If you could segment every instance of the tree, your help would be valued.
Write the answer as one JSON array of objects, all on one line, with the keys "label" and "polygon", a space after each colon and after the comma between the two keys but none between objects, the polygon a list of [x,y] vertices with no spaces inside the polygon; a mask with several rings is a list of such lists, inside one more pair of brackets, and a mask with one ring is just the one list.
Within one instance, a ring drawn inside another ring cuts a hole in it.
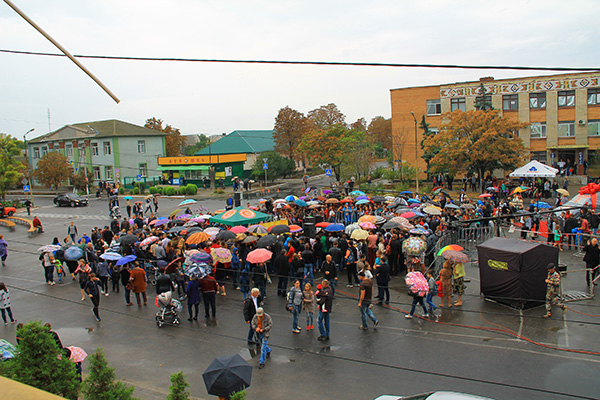
[{"label": "tree", "polygon": [[61,184],[67,180],[72,175],[72,168],[69,164],[65,155],[57,151],[50,151],[39,160],[35,172],[35,176],[37,180],[45,186],[58,190]]},{"label": "tree", "polygon": [[425,140],[425,149],[430,152],[439,147],[439,151],[430,161],[432,172],[445,172],[455,176],[458,171],[477,172],[481,179],[486,171],[492,171],[496,169],[513,169],[522,162],[525,154],[525,149],[521,140],[516,133],[520,129],[526,128],[529,124],[502,118],[498,110],[483,111],[479,110],[461,111],[442,114],[442,120],[446,122],[441,125],[439,133]]},{"label": "tree", "polygon": [[21,152],[22,142],[9,136],[0,138],[0,195],[3,201],[5,199],[6,191],[17,184],[22,175],[25,168],[24,164],[17,160],[16,158]]},{"label": "tree", "polygon": [[350,124],[349,128],[353,130],[366,132],[367,130],[367,126],[366,121],[363,116],[362,118],[356,119],[358,120],[351,124]]},{"label": "tree", "polygon": [[166,157],[174,157],[179,156],[183,154],[186,141],[185,137],[181,135],[179,129],[175,128],[170,125],[166,125],[163,129],[163,120],[152,117],[146,120],[144,127],[155,130],[161,131],[166,133],[165,139]]},{"label": "tree", "polygon": [[114,369],[109,367],[102,349],[98,348],[89,358],[90,364],[88,370],[89,374],[88,378],[84,381],[82,390],[85,400],[126,400],[135,399],[132,396],[134,388],[126,385],[121,382],[115,380],[115,376]]},{"label": "tree", "polygon": [[338,108],[334,103],[330,103],[308,112],[308,117],[310,121],[311,121],[315,128],[320,129],[326,130],[337,125],[341,125],[345,126],[345,116]]},{"label": "tree", "polygon": [[481,81],[479,89],[479,96],[476,97],[475,102],[475,110],[493,110],[491,99],[491,94],[487,90]]},{"label": "tree", "polygon": [[93,185],[94,180],[94,176],[93,171],[88,170],[86,175],[86,168],[80,168],[78,173],[76,175],[72,169],[71,171],[71,175],[70,179],[73,186],[78,190],[82,190],[86,189],[89,185]]},{"label": "tree", "polygon": [[355,130],[351,129],[341,140],[342,145],[345,149],[345,154],[350,155],[344,158],[344,165],[347,165],[359,181],[362,176],[368,175],[371,164],[374,157],[374,143],[365,130]]},{"label": "tree", "polygon": [[368,134],[375,138],[375,143],[380,143],[382,148],[388,151],[392,149],[392,127],[391,118],[386,119],[382,116],[377,116],[372,119],[367,128]]},{"label": "tree", "polygon": [[307,154],[309,159],[317,164],[323,164],[331,167],[338,181],[341,179],[341,165],[345,158],[354,156],[344,147],[343,139],[351,136],[350,131],[344,124],[338,124],[326,129],[317,129],[305,136],[300,144],[299,149]]},{"label": "tree", "polygon": [[71,362],[57,345],[49,330],[38,321],[34,321],[17,330],[17,335],[20,339],[17,348],[19,353],[9,362],[1,363],[0,370],[2,375],[14,380],[66,398],[74,400],[78,398],[79,388],[79,382],[75,364]]},{"label": "tree", "polygon": [[183,372],[177,372],[179,373],[172,374],[170,379],[172,383],[170,387],[170,392],[166,400],[189,400],[189,392],[185,389],[190,385],[186,381]]},{"label": "tree", "polygon": [[279,110],[275,122],[273,136],[275,144],[275,150],[279,152],[283,155],[295,161],[300,161],[298,150],[298,146],[304,135],[307,133],[309,126],[307,118],[302,113],[287,106]]},{"label": "tree", "polygon": [[419,128],[423,130],[423,138],[420,144],[422,151],[423,149],[423,154],[421,157],[426,163],[426,173],[429,175],[430,164],[431,160],[439,151],[439,147],[434,146],[430,148],[425,145],[427,139],[436,134],[436,132],[429,130],[429,125],[426,121],[425,115],[423,115],[420,123],[419,124]]},{"label": "tree", "polygon": [[280,177],[285,177],[293,173],[295,168],[295,164],[293,160],[282,155],[275,151],[268,152],[265,152],[260,155],[255,162],[251,175],[255,180],[264,179],[265,171],[263,168],[263,159],[267,159],[268,168],[267,173],[267,178],[272,180],[272,181]]},{"label": "tree", "polygon": [[201,133],[198,137],[199,141],[196,143],[192,145],[188,146],[185,147],[184,152],[185,156],[190,156],[194,155],[199,151],[203,149],[209,145],[210,140],[206,135],[202,134]]}]

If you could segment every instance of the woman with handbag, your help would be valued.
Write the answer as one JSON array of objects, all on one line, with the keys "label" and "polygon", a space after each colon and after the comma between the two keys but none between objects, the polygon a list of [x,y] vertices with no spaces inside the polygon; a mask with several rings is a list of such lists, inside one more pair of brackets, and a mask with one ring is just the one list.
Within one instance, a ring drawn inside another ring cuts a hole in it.
[{"label": "woman with handbag", "polygon": [[121,282],[124,287],[124,294],[127,306],[132,306],[133,304],[130,299],[130,294],[134,287],[133,282],[130,278],[130,269],[128,265],[126,265],[121,268],[120,275]]}]

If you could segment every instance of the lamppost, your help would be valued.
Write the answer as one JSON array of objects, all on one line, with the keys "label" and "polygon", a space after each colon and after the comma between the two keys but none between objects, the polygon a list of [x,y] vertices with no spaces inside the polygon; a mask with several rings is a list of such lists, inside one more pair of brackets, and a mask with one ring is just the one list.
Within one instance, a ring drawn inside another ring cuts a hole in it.
[{"label": "lamppost", "polygon": [[263,158],[263,168],[265,172],[265,188],[267,187],[268,183],[267,176],[267,172],[268,168],[264,168],[264,165],[267,163],[268,159],[269,158]]},{"label": "lamppost", "polygon": [[417,120],[414,113],[412,111],[410,112],[414,120],[414,124],[415,130],[414,129],[415,137],[415,160],[416,180],[416,193],[420,192],[419,191],[419,180],[418,159],[418,146],[417,139],[418,141],[417,128]]},{"label": "lamppost", "polygon": [[32,179],[31,174],[33,167],[33,166],[30,159],[29,160],[29,156],[26,138],[27,135],[35,130],[36,129],[32,128],[23,135],[23,139],[25,146],[25,152],[26,158],[29,164],[29,174],[28,178],[29,188],[30,200],[33,204],[32,189]]}]

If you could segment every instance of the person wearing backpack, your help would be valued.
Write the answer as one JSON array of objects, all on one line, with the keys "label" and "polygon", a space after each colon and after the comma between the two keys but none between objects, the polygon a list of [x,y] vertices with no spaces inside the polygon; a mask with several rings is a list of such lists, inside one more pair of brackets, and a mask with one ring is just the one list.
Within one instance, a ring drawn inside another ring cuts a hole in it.
[{"label": "person wearing backpack", "polygon": [[292,327],[292,332],[296,334],[300,334],[301,328],[298,322],[298,318],[301,311],[301,307],[303,302],[303,294],[300,288],[300,280],[296,280],[293,286],[290,290],[287,295],[287,309],[291,312],[293,316]]}]

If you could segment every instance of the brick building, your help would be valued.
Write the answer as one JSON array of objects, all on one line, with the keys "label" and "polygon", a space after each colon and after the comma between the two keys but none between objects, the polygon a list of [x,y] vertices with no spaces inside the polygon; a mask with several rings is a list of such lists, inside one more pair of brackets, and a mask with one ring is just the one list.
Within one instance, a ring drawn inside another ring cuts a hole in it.
[{"label": "brick building", "polygon": [[[422,130],[418,128],[415,136],[415,122],[420,123],[423,115],[430,126],[430,130],[437,130],[442,123],[441,114],[457,110],[473,110],[477,100],[491,103],[494,109],[501,110],[503,117],[530,123],[530,127],[520,130],[519,135],[525,146],[531,153],[531,158],[549,164],[556,164],[560,160],[569,161],[577,166],[576,172],[581,174],[583,170],[582,164],[596,155],[600,156],[600,73],[594,72],[495,80],[491,76],[475,81],[429,86],[391,89],[391,100],[394,160],[403,160],[414,167],[416,150],[419,171],[424,171],[426,167],[420,145],[422,138]],[[481,97],[481,84],[486,90],[485,97]]]}]

